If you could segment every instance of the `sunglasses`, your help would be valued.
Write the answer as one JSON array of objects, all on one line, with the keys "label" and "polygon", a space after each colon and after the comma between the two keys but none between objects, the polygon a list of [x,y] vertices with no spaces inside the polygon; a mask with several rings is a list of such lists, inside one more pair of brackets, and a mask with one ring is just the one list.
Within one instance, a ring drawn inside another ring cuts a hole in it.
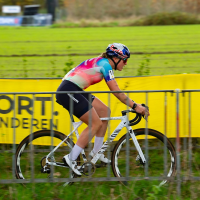
[{"label": "sunglasses", "polygon": [[126,58],[124,58],[123,61],[124,64],[126,64],[128,59]]}]

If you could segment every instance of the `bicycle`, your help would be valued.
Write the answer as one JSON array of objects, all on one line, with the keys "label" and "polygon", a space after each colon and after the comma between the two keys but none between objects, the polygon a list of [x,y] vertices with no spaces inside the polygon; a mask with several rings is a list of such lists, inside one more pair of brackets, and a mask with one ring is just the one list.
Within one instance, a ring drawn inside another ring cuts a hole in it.
[{"label": "bicycle", "polygon": [[[177,162],[175,149],[173,145],[167,137],[158,131],[151,129],[144,129],[144,128],[133,130],[131,126],[138,124],[143,117],[132,109],[121,111],[123,115],[119,117],[101,118],[101,120],[122,120],[98,152],[91,160],[87,158],[85,151],[83,150],[77,159],[78,168],[83,175],[92,175],[95,171],[96,167],[102,167],[97,162],[101,154],[105,153],[108,147],[123,128],[126,127],[128,132],[119,139],[112,152],[111,161],[112,170],[115,177],[133,177],[138,176],[144,177],[146,168],[148,171],[148,176],[159,177],[162,179],[160,185],[162,185],[169,181],[169,178],[175,176]],[[80,136],[77,130],[83,122],[75,122],[72,116],[72,122],[74,129],[67,136],[60,132],[53,130],[53,141],[52,138],[52,130],[41,130],[27,136],[19,145],[16,151],[15,164],[16,177],[19,179],[29,179],[33,176],[32,174],[34,169],[40,173],[35,174],[35,178],[51,177],[52,173],[54,178],[62,177],[69,178],[77,178],[78,176],[64,163],[62,161],[63,156],[69,153],[74,144],[70,137],[74,132],[77,138]],[[37,140],[47,141],[47,138],[51,145],[54,142],[59,142],[59,144],[49,151],[45,146],[41,147],[40,145],[29,145],[32,144],[37,144]],[[29,154],[31,150],[33,168],[31,168],[29,163],[27,163],[27,159],[29,159]],[[137,115],[129,122],[127,114],[129,113],[134,113]],[[148,143],[147,159],[143,152],[143,151]],[[127,180],[119,180],[122,184],[127,185]],[[63,185],[69,185],[74,182],[67,182]],[[148,140],[144,139],[148,134]],[[129,165],[125,165],[128,160]],[[161,168],[163,162],[163,171]],[[127,173],[127,166],[129,169]]]}]

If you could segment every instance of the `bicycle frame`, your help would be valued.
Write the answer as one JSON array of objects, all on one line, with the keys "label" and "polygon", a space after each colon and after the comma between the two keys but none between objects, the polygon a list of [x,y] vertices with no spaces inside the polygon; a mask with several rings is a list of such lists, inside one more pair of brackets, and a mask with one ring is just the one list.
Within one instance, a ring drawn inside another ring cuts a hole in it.
[{"label": "bicycle frame", "polygon": [[[129,126],[129,121],[127,116],[126,114],[120,117],[101,118],[100,118],[102,121],[107,120],[121,120],[121,121],[117,127],[110,136],[107,140],[102,146],[101,148],[92,159],[91,162],[91,163],[95,164],[98,160],[102,154],[104,154],[110,143],[112,143],[112,142],[122,129],[122,128],[126,127],[131,137],[141,159],[144,164],[146,163],[146,160],[139,144],[136,138],[133,130],[131,126]],[[77,130],[81,125],[84,122],[80,121],[78,122],[72,122],[72,124],[74,128],[70,134],[62,141],[47,155],[46,160],[46,164],[49,165],[61,166],[56,163],[48,161],[48,159],[64,142],[75,132],[76,137],[77,139],[79,138],[79,134]],[[84,149],[81,153],[83,158],[84,162],[88,162],[87,161]],[[68,146],[72,148],[71,144],[67,142]],[[126,113],[130,112],[130,110],[127,110]]]}]

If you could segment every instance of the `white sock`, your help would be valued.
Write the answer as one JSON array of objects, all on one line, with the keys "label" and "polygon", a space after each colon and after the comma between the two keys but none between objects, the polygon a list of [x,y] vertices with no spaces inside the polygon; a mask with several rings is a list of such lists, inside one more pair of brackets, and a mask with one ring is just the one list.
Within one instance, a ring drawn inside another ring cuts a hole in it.
[{"label": "white sock", "polygon": [[81,152],[82,152],[83,148],[82,148],[75,144],[75,145],[72,149],[72,150],[69,155],[69,159],[73,161],[75,161],[78,157]]},{"label": "white sock", "polygon": [[95,136],[95,141],[94,145],[93,150],[92,150],[94,154],[98,152],[102,146],[104,138],[105,137],[99,137]]}]

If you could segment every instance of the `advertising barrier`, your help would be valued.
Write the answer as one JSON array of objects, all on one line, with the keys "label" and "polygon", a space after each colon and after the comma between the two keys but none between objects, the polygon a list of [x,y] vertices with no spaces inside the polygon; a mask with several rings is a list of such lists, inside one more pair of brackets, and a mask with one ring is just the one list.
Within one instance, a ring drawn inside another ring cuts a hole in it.
[{"label": "advertising barrier", "polygon": [[[71,130],[69,113],[61,106],[55,102],[55,94],[48,94],[45,92],[55,92],[62,80],[60,79],[0,79],[0,83],[1,87],[0,92],[0,143],[13,143],[13,129],[15,128],[16,137],[15,140],[17,144],[24,138],[31,133],[31,126],[33,131],[34,132],[40,130],[50,129],[52,125],[55,130],[68,134]],[[169,92],[152,92],[149,90],[175,90],[176,88],[180,89],[180,106],[179,104],[180,114],[178,120],[180,124],[180,137],[189,137],[189,126],[191,126],[191,137],[199,137],[199,131],[198,133],[200,117],[199,115],[200,109],[198,105],[197,107],[200,97],[200,92],[188,93],[190,92],[181,93],[181,90],[186,89],[200,89],[200,74],[189,75],[185,74],[183,75],[154,76],[144,77],[116,78],[118,84],[121,90],[125,91],[134,91],[126,94],[137,103],[144,103],[148,105],[150,109],[150,116],[148,122],[148,128],[155,129],[167,135],[167,137],[176,137],[176,125],[177,121],[176,108],[176,94]],[[121,111],[127,109],[127,106],[123,105],[113,94],[106,93],[109,90],[104,80],[103,81],[95,85],[89,87],[86,91],[106,91],[103,93],[92,93],[110,107],[111,111],[111,116],[121,116]],[[117,121],[112,121],[109,126],[109,132],[111,133],[119,122]],[[146,123],[143,119],[140,124],[136,125],[133,129],[146,127]],[[19,94],[13,95],[14,92],[39,92],[42,94]],[[127,131],[124,129],[117,139]],[[132,119],[135,114],[130,114],[129,118]],[[79,131],[80,133],[86,126],[84,125]]]},{"label": "advertising barrier", "polygon": [[1,16],[0,19],[0,26],[33,26],[48,26],[52,24],[52,15],[50,14],[35,14],[37,15],[27,16],[4,16],[6,17]]},{"label": "advertising barrier", "polygon": [[20,17],[15,16],[11,17],[5,16],[7,17],[0,17],[0,26],[19,26],[23,23],[22,22],[23,17],[20,16]]}]

